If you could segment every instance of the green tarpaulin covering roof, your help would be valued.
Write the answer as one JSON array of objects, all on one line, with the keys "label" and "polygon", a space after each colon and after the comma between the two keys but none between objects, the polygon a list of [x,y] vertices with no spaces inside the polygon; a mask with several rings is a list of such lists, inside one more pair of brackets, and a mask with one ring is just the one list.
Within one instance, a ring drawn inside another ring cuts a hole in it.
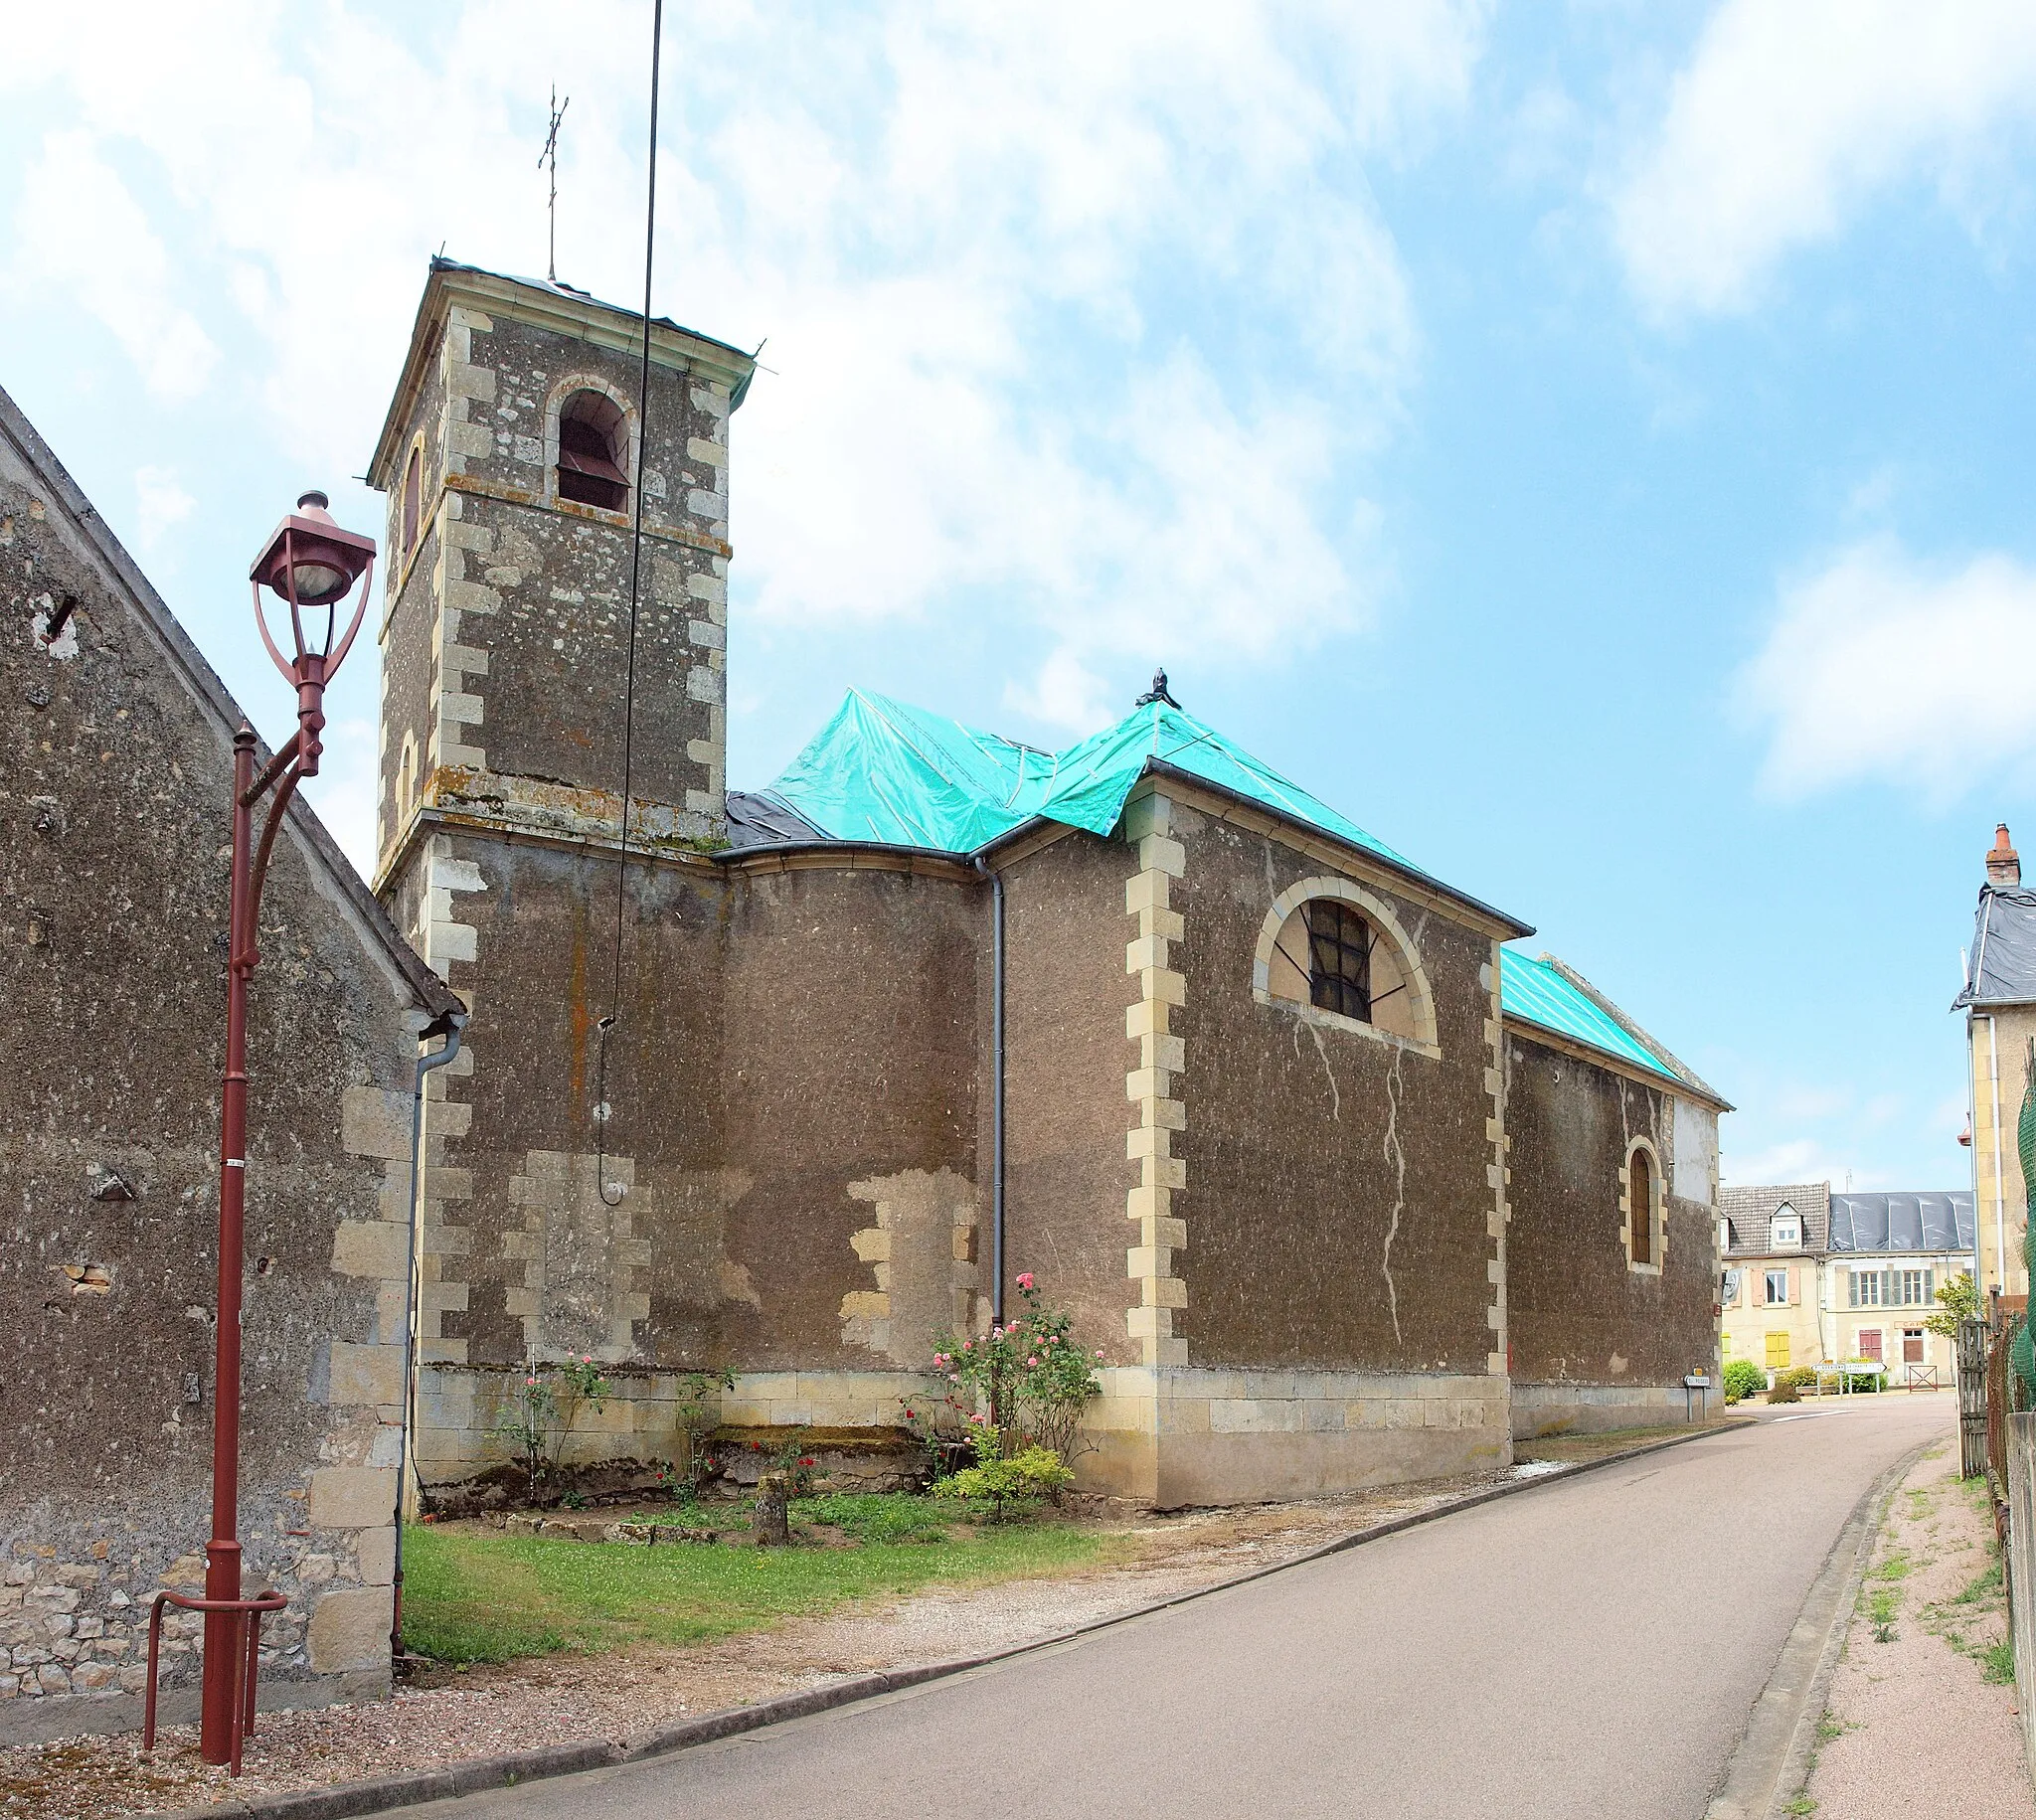
[{"label": "green tarpaulin covering roof", "polygon": [[[1164,702],[1144,702],[1114,725],[1058,752],[1011,741],[886,697],[850,690],[836,714],[768,788],[744,799],[754,839],[821,839],[971,853],[1039,817],[1102,835],[1112,832],[1141,773],[1155,760],[1422,875],[1403,856],[1192,716]],[[1676,1082],[1677,1072],[1554,964],[1508,949],[1503,956],[1501,993],[1504,1012]]]},{"label": "green tarpaulin covering roof", "polygon": [[833,719],[765,791],[830,838],[967,853],[1040,816],[1101,835],[1111,832],[1148,760],[1158,760],[1405,866],[1410,863],[1383,843],[1184,711],[1157,702],[1141,705],[1116,724],[1059,752],[1024,745],[887,698],[852,690]]},{"label": "green tarpaulin covering roof", "polygon": [[1679,1076],[1669,1065],[1645,1046],[1550,962],[1507,948],[1501,962],[1501,1002],[1504,1013],[1602,1051],[1677,1083]]}]

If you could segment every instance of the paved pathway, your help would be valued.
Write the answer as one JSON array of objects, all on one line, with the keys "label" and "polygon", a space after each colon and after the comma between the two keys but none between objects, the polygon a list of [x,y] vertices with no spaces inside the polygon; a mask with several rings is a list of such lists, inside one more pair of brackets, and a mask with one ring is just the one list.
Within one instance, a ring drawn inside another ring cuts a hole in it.
[{"label": "paved pathway", "polygon": [[1855,1501],[1885,1467],[1920,1440],[1953,1431],[1953,1398],[1892,1395],[1776,1413],[1754,1426],[1553,1483],[1183,1606],[943,1682],[648,1762],[409,1810],[424,1820],[655,1820],[731,1813],[755,1820],[1053,1812],[1070,1820],[1242,1815],[1632,1819],[1700,1815],[1808,1589]]}]

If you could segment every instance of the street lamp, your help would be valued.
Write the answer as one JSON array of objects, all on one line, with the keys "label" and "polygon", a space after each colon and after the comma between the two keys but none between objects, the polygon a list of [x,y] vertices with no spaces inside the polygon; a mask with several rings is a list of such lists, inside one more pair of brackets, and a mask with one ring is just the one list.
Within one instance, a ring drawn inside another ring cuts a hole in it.
[{"label": "street lamp", "polygon": [[[283,518],[250,571],[256,624],[274,663],[297,692],[298,731],[255,775],[255,733],[245,721],[234,738],[235,756],[226,1060],[220,1192],[212,1531],[203,1599],[158,1592],[151,1615],[145,1747],[152,1743],[158,1634],[165,1602],[204,1612],[201,1756],[239,1771],[242,1739],[254,1723],[260,1615],[287,1602],[275,1592],[244,1597],[238,1524],[247,1089],[246,1043],[248,984],[258,962],[257,910],[273,843],[299,781],[318,772],[322,749],[324,689],[350,648],[366,614],[376,546],[372,540],[340,529],[330,515],[324,493],[302,494],[295,512]],[[287,608],[291,654],[286,656],[270,630],[264,587]],[[252,810],[273,788],[259,844],[252,849]],[[349,622],[335,644],[346,597],[358,580],[361,588]]]}]

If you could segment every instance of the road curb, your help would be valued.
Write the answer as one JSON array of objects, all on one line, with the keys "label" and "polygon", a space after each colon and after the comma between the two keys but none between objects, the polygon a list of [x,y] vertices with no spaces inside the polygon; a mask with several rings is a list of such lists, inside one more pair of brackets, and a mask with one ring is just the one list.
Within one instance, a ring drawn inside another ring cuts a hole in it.
[{"label": "road curb", "polygon": [[1755,1424],[1743,1422],[1701,1428],[1470,1493],[1352,1533],[1282,1562],[1259,1568],[1213,1584],[1174,1594],[1068,1630],[979,1655],[867,1675],[655,1729],[614,1744],[594,1740],[467,1761],[438,1769],[257,1798],[241,1798],[149,1816],[149,1820],[346,1820],[532,1781],[631,1763],[848,1706],[1055,1647],[1264,1578],[1509,1496],[1564,1482],[1576,1476]]},{"label": "road curb", "polygon": [[1817,1727],[1827,1706],[1829,1689],[1870,1560],[1896,1489],[1937,1438],[1921,1442],[1888,1467],[1856,1502],[1807,1594],[1767,1683],[1754,1704],[1739,1742],[1706,1809],[1704,1820],[1778,1820],[1808,1779]]}]

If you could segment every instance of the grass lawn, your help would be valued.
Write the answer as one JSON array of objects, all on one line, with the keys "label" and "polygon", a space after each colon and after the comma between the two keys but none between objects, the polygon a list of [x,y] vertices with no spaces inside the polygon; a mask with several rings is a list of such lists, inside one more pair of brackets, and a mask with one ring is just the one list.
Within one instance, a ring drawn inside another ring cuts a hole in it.
[{"label": "grass lawn", "polygon": [[[564,1650],[599,1652],[641,1641],[684,1644],[766,1627],[782,1617],[823,1613],[850,1600],[908,1592],[935,1582],[976,1582],[1048,1573],[1088,1565],[1124,1546],[1120,1541],[1048,1519],[949,1535],[901,1509],[897,1523],[859,1522],[849,1532],[873,1537],[850,1546],[763,1549],[715,1544],[592,1544],[416,1526],[406,1529],[403,1639],[412,1651],[447,1662],[494,1662]],[[937,1540],[883,1540],[885,1528],[939,1535]]]}]

